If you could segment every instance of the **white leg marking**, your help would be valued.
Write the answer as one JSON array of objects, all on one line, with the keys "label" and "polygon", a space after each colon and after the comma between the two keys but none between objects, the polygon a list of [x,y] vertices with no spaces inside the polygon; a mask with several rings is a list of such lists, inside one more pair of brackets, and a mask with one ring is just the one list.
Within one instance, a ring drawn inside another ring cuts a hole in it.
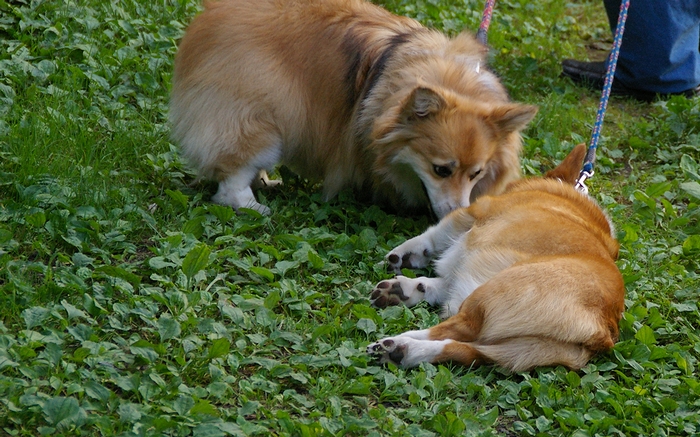
[{"label": "white leg marking", "polygon": [[450,248],[460,236],[465,234],[469,230],[460,225],[460,229],[455,229],[455,216],[448,216],[437,224],[427,229],[424,233],[405,242],[390,252],[386,258],[391,269],[396,272],[400,272],[401,268],[421,268],[427,266],[431,259],[441,254]]},{"label": "white leg marking", "polygon": [[245,167],[219,183],[218,191],[211,199],[216,203],[230,206],[236,209],[243,208],[248,208],[256,210],[264,215],[268,215],[272,212],[269,208],[257,202],[250,186],[251,182],[258,172],[257,168],[251,167]]},{"label": "white leg marking", "polygon": [[423,362],[434,362],[436,358],[443,352],[445,346],[454,340],[421,340],[409,337],[405,333],[396,337],[389,337],[372,344],[367,347],[367,353],[371,355],[379,356],[382,363],[391,362],[406,368],[414,367]]}]

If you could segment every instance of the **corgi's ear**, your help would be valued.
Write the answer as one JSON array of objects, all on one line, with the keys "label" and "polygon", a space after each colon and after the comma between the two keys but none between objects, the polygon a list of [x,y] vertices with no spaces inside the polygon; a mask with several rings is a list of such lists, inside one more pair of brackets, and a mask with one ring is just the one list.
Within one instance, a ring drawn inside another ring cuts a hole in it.
[{"label": "corgi's ear", "polygon": [[419,86],[414,89],[404,103],[401,113],[401,120],[404,122],[409,122],[420,119],[424,119],[439,112],[441,110],[446,107],[446,100],[435,90],[423,86]]},{"label": "corgi's ear", "polygon": [[559,179],[566,183],[573,185],[575,184],[581,171],[584,158],[587,150],[584,143],[576,145],[569,154],[556,168],[545,173],[544,177],[546,178]]},{"label": "corgi's ear", "polygon": [[534,105],[511,104],[506,104],[495,108],[486,116],[486,120],[494,124],[498,135],[505,135],[522,130],[533,119],[539,109]]}]

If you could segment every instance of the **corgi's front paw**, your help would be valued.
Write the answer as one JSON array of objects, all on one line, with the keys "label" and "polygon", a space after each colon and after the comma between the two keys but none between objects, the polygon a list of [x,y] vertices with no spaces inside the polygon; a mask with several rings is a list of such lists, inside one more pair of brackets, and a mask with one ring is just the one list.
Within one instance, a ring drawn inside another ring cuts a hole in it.
[{"label": "corgi's front paw", "polygon": [[401,367],[401,363],[404,358],[407,347],[407,345],[398,338],[387,338],[371,344],[367,346],[367,354],[378,357],[381,363],[385,363],[390,362]]},{"label": "corgi's front paw", "polygon": [[426,267],[432,258],[433,254],[433,249],[430,241],[422,236],[418,236],[405,242],[390,252],[386,257],[390,269],[398,274],[402,268],[408,268],[413,269]]},{"label": "corgi's front paw", "polygon": [[410,307],[415,305],[424,299],[426,288],[424,284],[416,279],[409,278],[402,276],[398,276],[392,279],[379,282],[373,290],[370,297],[372,305],[381,308],[403,304]]}]

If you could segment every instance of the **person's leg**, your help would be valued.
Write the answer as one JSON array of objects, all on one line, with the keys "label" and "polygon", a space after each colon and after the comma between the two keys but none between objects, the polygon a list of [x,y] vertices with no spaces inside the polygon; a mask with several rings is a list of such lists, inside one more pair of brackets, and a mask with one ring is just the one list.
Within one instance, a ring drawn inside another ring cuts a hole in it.
[{"label": "person's leg", "polygon": [[[615,80],[630,88],[664,94],[679,93],[697,87],[700,83],[700,0],[632,0],[630,6],[615,76]],[[604,0],[605,6],[612,30],[616,28],[621,0]]]}]

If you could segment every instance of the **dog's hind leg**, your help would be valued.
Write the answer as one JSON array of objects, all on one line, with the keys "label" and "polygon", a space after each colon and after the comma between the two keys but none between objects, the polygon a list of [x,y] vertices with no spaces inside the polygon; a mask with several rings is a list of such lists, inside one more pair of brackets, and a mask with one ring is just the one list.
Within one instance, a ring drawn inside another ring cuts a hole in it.
[{"label": "dog's hind leg", "polygon": [[269,215],[272,211],[267,207],[257,202],[253,193],[251,186],[251,182],[258,175],[258,170],[252,167],[248,167],[239,170],[235,173],[230,175],[224,180],[220,181],[217,193],[212,197],[212,201],[219,204],[231,206],[235,209],[243,208],[247,208],[255,210],[264,215]]},{"label": "dog's hind leg", "polygon": [[411,278],[403,276],[398,276],[391,279],[382,281],[376,285],[370,296],[373,305],[377,307],[382,308],[403,304],[409,307],[413,306],[424,300],[433,305],[444,300],[441,295],[445,293],[445,281],[441,278],[429,278],[425,277]]},{"label": "dog's hind leg", "polygon": [[[525,337],[508,339],[494,345],[483,345],[473,342],[464,342],[447,339],[430,340],[413,337],[421,337],[421,333],[431,330],[411,331],[395,337],[386,338],[367,346],[367,354],[378,356],[382,363],[391,362],[402,367],[411,368],[423,362],[437,363],[444,362],[452,362],[467,366],[475,366],[487,363],[494,363],[512,372],[526,371],[541,366],[562,365],[575,370],[585,366],[593,353],[582,345],[559,342],[547,339]],[[429,336],[425,333],[422,337]]]},{"label": "dog's hind leg", "polygon": [[428,228],[425,232],[418,236],[408,240],[393,250],[386,256],[389,266],[394,272],[399,273],[402,268],[422,268],[428,265],[431,259],[441,254],[455,242],[461,235],[470,230],[476,220],[468,213],[466,207],[454,211],[442,219],[438,224]]},{"label": "dog's hind leg", "polygon": [[405,368],[415,367],[422,362],[436,363],[443,362],[456,362],[466,366],[479,365],[488,361],[486,357],[469,343],[460,342],[449,339],[441,340],[424,340],[408,337],[407,333],[396,337],[386,338],[367,346],[367,353],[379,357],[381,363],[391,362]]},{"label": "dog's hind leg", "polygon": [[470,321],[462,312],[429,329],[406,332],[398,336],[386,338],[367,346],[367,354],[379,356],[382,362],[392,362],[403,367],[413,367],[422,362],[429,362],[434,363],[446,361],[455,361],[467,366],[480,364],[486,361],[484,356],[468,342],[474,340],[478,334],[481,324],[480,318],[476,317]]},{"label": "dog's hind leg", "polygon": [[[473,344],[473,348],[485,357],[488,362],[493,362],[513,372],[527,371],[535,367],[561,365],[576,370],[584,366],[593,354],[591,350],[580,344],[562,342],[547,338],[529,337],[516,337],[501,341],[497,344],[489,345]],[[450,359],[449,355],[454,353],[446,349],[441,359]]]},{"label": "dog's hind leg", "polygon": [[229,171],[226,177],[219,182],[218,192],[211,199],[216,203],[231,206],[236,209],[243,208],[247,208],[255,210],[264,215],[269,215],[272,211],[267,207],[257,202],[252,190],[252,186],[258,187],[266,182],[272,183],[267,176],[265,169],[273,167],[279,160],[281,153],[281,146],[278,144],[269,147],[254,157],[245,165]]}]

